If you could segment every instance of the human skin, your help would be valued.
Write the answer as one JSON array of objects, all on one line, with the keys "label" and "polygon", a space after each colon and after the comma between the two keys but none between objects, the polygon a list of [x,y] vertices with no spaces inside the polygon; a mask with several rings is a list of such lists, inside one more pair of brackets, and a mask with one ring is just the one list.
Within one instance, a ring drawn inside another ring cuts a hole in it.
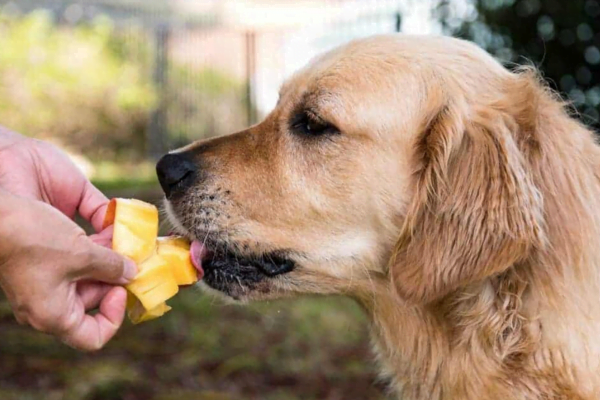
[{"label": "human skin", "polygon": [[[108,249],[112,238],[112,228],[102,230],[102,223],[108,202],[107,198],[93,186],[63,152],[45,142],[29,139],[0,127],[0,286],[6,295],[17,320],[38,330],[55,335],[72,347],[88,351],[100,349],[112,338],[122,323],[125,311],[126,291],[120,286],[132,280],[138,270],[133,262]],[[97,233],[89,236],[72,220],[77,213],[92,224]],[[97,307],[98,311],[94,316],[86,313]]]}]

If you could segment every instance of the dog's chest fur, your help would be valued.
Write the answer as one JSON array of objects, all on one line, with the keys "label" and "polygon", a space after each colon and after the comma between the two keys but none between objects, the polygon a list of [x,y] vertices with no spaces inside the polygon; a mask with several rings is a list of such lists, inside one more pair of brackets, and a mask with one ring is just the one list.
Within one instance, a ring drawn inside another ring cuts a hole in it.
[{"label": "dog's chest fur", "polygon": [[558,303],[540,304],[536,296],[530,295],[532,278],[529,274],[527,266],[521,266],[521,272],[516,268],[448,296],[438,303],[427,308],[396,306],[397,315],[388,314],[393,304],[376,304],[374,311],[375,326],[373,333],[375,348],[380,362],[384,368],[384,375],[390,379],[394,390],[402,400],[435,399],[493,400],[516,399],[528,400],[573,399],[600,399],[600,345],[581,345],[581,343],[594,343],[594,334],[600,332],[600,325],[592,323],[588,329],[579,329],[574,325],[583,315],[559,315],[564,310],[572,310],[569,300],[560,295],[556,296]]}]

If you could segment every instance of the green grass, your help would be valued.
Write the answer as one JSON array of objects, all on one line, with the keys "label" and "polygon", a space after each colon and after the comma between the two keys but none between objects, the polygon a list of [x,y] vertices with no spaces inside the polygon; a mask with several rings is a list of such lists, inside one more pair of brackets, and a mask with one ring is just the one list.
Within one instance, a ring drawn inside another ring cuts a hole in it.
[{"label": "green grass", "polygon": [[[0,400],[291,400],[384,399],[382,387],[376,383],[376,370],[370,350],[368,335],[368,322],[357,305],[349,299],[334,297],[303,298],[252,304],[248,306],[227,305],[190,287],[168,302],[174,309],[160,319],[134,326],[127,323],[105,349],[93,354],[83,354],[68,348],[53,338],[17,324],[6,301],[0,296]],[[125,167],[104,170],[96,184],[110,197],[133,197],[156,203],[163,197],[156,183],[152,184],[148,167],[141,167],[137,173]]]},{"label": "green grass", "polygon": [[16,324],[5,306],[0,308],[0,330],[2,334],[0,345],[0,399],[72,399],[183,400],[187,399],[234,400],[337,399],[342,398],[383,399],[381,388],[375,385],[375,369],[369,350],[367,335],[367,321],[356,304],[344,298],[306,298],[255,304],[248,306],[226,305],[193,289],[187,289],[170,302],[174,309],[162,318],[136,326],[126,323],[117,336],[104,350],[94,354],[81,354],[62,345],[52,338]]},{"label": "green grass", "polygon": [[111,192],[154,189],[158,188],[158,183],[155,171],[155,163],[148,161],[144,161],[136,163],[118,163],[105,161],[94,164],[94,173],[92,179],[92,183],[104,192]]},{"label": "green grass", "polygon": [[94,179],[93,178],[92,183],[103,192],[114,192],[128,190],[146,190],[155,189],[159,186],[156,177],[146,178],[124,178],[106,180]]}]

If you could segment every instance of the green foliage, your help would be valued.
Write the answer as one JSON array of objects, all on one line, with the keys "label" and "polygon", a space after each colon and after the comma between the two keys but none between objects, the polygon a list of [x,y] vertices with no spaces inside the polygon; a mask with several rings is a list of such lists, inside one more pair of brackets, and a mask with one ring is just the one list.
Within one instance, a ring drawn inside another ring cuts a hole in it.
[{"label": "green foliage", "polygon": [[0,17],[0,121],[13,129],[35,137],[56,139],[93,157],[100,158],[111,152],[131,154],[131,149],[143,149],[145,127],[149,112],[154,107],[156,95],[147,75],[149,54],[143,40],[143,33],[131,29],[126,36],[117,34],[110,20],[102,17],[96,18],[91,24],[74,27],[61,27],[54,24],[47,12],[37,11],[20,18]]},{"label": "green foliage", "polygon": [[176,60],[169,60],[166,83],[162,92],[153,84],[154,54],[152,32],[131,26],[117,29],[108,17],[99,17],[88,23],[75,26],[57,26],[47,12],[36,11],[22,17],[16,18],[0,14],[0,115],[0,123],[30,136],[58,141],[74,151],[83,153],[94,160],[139,161],[147,154],[147,133],[152,111],[158,107],[164,110],[167,120],[164,135],[166,145],[171,148],[178,147],[195,139],[230,133],[246,126],[245,85],[222,72],[211,68],[177,64]]}]

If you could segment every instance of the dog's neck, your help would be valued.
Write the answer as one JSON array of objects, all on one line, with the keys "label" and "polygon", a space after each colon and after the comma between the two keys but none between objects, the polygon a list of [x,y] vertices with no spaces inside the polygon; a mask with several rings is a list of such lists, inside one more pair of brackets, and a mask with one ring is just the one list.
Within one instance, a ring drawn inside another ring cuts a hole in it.
[{"label": "dog's neck", "polygon": [[435,393],[442,361],[448,353],[448,344],[440,328],[441,324],[435,315],[426,310],[419,307],[409,305],[394,295],[385,284],[380,282],[374,291],[358,299],[366,310],[372,322],[372,337],[378,361],[382,366],[383,378],[390,381],[391,385],[403,399],[417,399],[424,398],[433,399],[440,398],[440,393]]},{"label": "dog's neck", "polygon": [[[534,399],[551,398],[600,399],[600,305],[600,216],[597,205],[600,198],[600,150],[593,142],[590,132],[573,122],[568,132],[552,132],[552,125],[545,128],[548,133],[555,136],[540,159],[533,167],[536,181],[544,200],[548,244],[542,249],[536,249],[529,258],[499,274],[461,289],[430,305],[410,305],[396,295],[388,281],[380,281],[377,289],[358,297],[373,320],[373,333],[380,360],[402,399]],[[577,154],[576,158],[566,160],[567,154]]]},{"label": "dog's neck", "polygon": [[600,327],[598,310],[583,291],[589,291],[592,286],[581,288],[577,291],[561,290],[560,294],[531,295],[537,288],[533,287],[527,272],[520,274],[516,268],[448,296],[436,304],[425,306],[407,304],[382,284],[376,295],[360,300],[372,320],[372,333],[376,352],[385,377],[402,400],[471,399],[532,399],[553,398],[548,390],[571,395],[563,398],[583,399],[596,398],[570,392],[571,388],[589,384],[588,391],[600,390],[597,382],[593,382],[600,371],[600,347],[597,343]]}]

